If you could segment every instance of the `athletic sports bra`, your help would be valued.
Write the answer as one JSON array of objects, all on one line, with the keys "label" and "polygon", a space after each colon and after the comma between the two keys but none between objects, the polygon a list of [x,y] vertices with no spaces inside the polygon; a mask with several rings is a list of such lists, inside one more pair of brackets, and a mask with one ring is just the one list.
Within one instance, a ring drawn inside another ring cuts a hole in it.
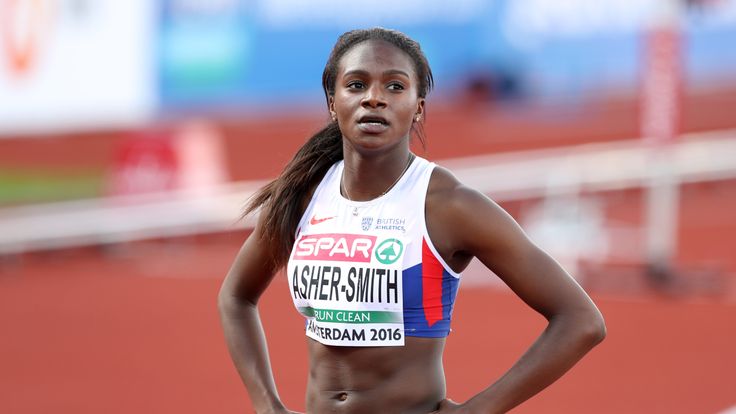
[{"label": "athletic sports bra", "polygon": [[369,201],[350,201],[340,194],[340,183],[344,166],[342,160],[333,165],[322,180],[301,219],[287,268],[287,276],[294,305],[306,318],[306,335],[326,345],[351,346],[400,346],[404,344],[404,336],[427,337],[446,337],[450,331],[450,321],[460,275],[451,270],[436,251],[428,235],[425,220],[425,201],[429,180],[435,165],[417,156],[399,181],[385,195]]}]

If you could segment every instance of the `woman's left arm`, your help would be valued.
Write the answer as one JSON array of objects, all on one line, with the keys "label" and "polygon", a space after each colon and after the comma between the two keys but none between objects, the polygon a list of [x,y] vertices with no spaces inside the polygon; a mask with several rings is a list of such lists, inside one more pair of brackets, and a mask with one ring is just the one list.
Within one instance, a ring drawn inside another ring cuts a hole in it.
[{"label": "woman's left arm", "polygon": [[428,220],[432,220],[430,230],[434,229],[450,242],[444,246],[450,249],[450,254],[475,256],[504,281],[522,300],[548,320],[548,325],[535,342],[503,376],[487,388],[460,406],[448,403],[442,404],[451,412],[453,406],[463,412],[482,413],[504,413],[541,391],[560,377],[606,336],[606,329],[602,315],[587,294],[559,264],[530,241],[513,218],[496,204],[484,195],[458,183],[441,192],[442,207],[428,205]]}]

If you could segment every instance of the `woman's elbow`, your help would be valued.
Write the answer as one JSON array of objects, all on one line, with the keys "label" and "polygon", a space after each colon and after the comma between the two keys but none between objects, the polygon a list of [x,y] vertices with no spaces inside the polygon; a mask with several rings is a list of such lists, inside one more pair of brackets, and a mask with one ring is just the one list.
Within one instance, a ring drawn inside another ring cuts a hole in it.
[{"label": "woman's elbow", "polygon": [[232,308],[232,295],[228,292],[221,288],[218,293],[217,298],[217,305],[218,309],[221,314],[226,311]]},{"label": "woman's elbow", "polygon": [[596,309],[586,316],[580,328],[582,340],[592,348],[604,340],[607,334],[607,328],[602,314]]},{"label": "woman's elbow", "polygon": [[217,305],[220,313],[235,312],[239,312],[248,307],[257,307],[258,297],[249,294],[250,290],[240,288],[236,288],[234,284],[230,283],[226,280],[221,286],[217,296]]},{"label": "woman's elbow", "polygon": [[217,303],[218,309],[220,313],[224,313],[229,312],[234,310],[238,307],[239,303],[238,299],[231,285],[227,283],[223,283],[218,293],[217,298]]}]

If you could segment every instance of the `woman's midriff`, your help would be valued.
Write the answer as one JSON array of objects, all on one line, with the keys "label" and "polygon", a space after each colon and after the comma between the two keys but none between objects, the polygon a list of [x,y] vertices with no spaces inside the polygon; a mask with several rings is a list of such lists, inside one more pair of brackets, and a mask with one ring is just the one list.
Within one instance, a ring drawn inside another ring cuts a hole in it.
[{"label": "woman's midriff", "polygon": [[306,399],[307,413],[347,413],[356,414],[367,413],[406,414],[419,413],[426,414],[436,409],[446,392],[442,360],[442,354],[445,342],[444,338],[425,338],[407,337],[404,347],[339,347],[323,345],[308,338],[310,368]]}]

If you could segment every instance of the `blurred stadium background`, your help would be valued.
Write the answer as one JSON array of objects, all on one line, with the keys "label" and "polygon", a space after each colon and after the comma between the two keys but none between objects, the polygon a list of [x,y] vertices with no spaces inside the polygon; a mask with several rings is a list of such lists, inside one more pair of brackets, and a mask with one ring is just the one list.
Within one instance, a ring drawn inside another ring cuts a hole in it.
[{"label": "blurred stadium background", "polygon": [[[608,320],[608,339],[558,383],[514,411],[524,413],[736,413],[736,41],[736,0],[673,1],[495,0],[418,1],[170,0],[0,0],[0,413],[156,413],[249,412],[247,396],[227,355],[216,311],[216,291],[253,220],[237,221],[247,195],[277,174],[301,143],[327,120],[320,83],[321,72],[335,37],[348,29],[378,25],[402,30],[422,43],[434,71],[437,88],[428,100],[427,146],[414,151],[452,169],[463,180],[497,200],[590,291]],[[446,356],[449,395],[458,401],[467,398],[508,369],[545,324],[480,265],[473,264],[464,276]],[[284,281],[276,280],[261,304],[279,390],[292,408],[302,409],[307,367],[300,318],[291,307]]]}]

